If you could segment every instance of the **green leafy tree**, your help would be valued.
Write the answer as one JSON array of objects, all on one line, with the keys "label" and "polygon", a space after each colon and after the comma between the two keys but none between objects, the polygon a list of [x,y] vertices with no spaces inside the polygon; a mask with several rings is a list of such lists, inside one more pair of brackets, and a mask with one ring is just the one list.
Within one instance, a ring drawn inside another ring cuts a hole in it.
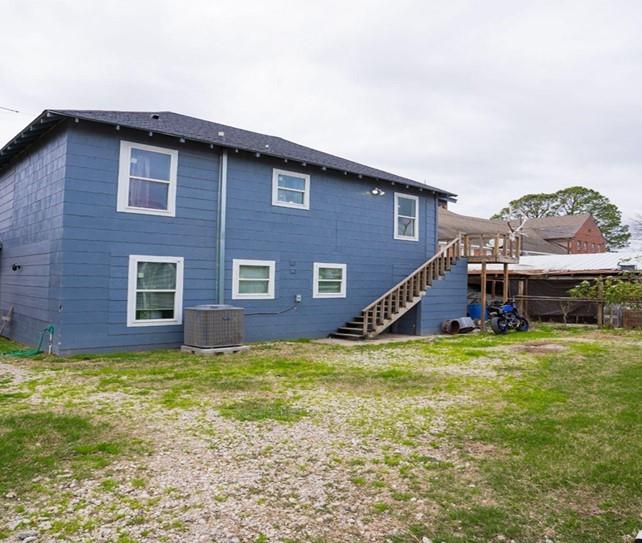
[{"label": "green leafy tree", "polygon": [[520,217],[539,218],[547,216],[556,215],[557,206],[557,202],[554,194],[528,194],[510,202],[508,207],[504,208],[498,213],[491,218],[505,220],[515,219]]},{"label": "green leafy tree", "polygon": [[642,276],[636,273],[632,273],[623,277],[609,277],[591,282],[585,280],[568,291],[572,297],[588,299],[602,299],[609,304],[625,304],[639,307],[642,303]]},{"label": "green leafy tree", "polygon": [[521,217],[534,218],[563,215],[590,213],[600,228],[611,249],[626,247],[631,236],[628,225],[622,224],[622,214],[618,207],[602,194],[594,190],[579,186],[572,186],[553,193],[528,194],[510,202],[508,207],[504,208],[491,218],[507,220]]}]

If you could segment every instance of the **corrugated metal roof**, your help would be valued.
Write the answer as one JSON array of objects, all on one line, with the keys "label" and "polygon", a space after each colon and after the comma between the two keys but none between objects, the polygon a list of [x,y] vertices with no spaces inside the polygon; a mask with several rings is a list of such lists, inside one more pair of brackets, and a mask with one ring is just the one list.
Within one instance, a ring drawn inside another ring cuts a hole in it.
[{"label": "corrugated metal roof", "polygon": [[[520,263],[509,265],[511,271],[527,273],[553,273],[576,272],[605,271],[622,271],[621,266],[635,266],[635,270],[642,270],[642,251],[616,253],[612,252],[602,253],[551,255],[520,256]],[[503,265],[488,264],[487,270],[501,270]],[[479,264],[470,264],[468,270],[475,271],[481,269]]]},{"label": "corrugated metal roof", "polygon": [[433,191],[443,197],[454,199],[456,194],[426,184],[288,141],[282,138],[254,132],[167,111],[161,112],[144,112],[85,110],[45,110],[36,120],[0,150],[0,169],[22,151],[40,135],[39,127],[44,124],[48,124],[57,119],[72,118],[124,127],[183,138],[188,140],[270,156],[349,173],[370,178],[376,181],[381,180]]}]

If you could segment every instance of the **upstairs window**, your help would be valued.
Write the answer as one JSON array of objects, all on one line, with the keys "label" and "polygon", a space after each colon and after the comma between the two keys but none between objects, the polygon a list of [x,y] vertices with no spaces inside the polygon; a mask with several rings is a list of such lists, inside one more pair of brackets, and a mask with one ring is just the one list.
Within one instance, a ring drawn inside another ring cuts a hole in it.
[{"label": "upstairs window", "polygon": [[274,299],[275,271],[275,261],[270,261],[233,259],[233,299]]},{"label": "upstairs window", "polygon": [[130,255],[129,260],[128,312],[128,326],[142,326],[176,324],[182,324],[183,257],[165,257]]},{"label": "upstairs window", "polygon": [[346,298],[347,268],[346,264],[320,263],[314,263],[314,271],[313,294],[313,298]]},{"label": "upstairs window", "polygon": [[175,207],[178,152],[174,150],[131,142],[121,141],[119,169],[117,211],[124,212],[169,216],[175,216]]},{"label": "upstairs window", "polygon": [[272,205],[286,207],[304,209],[308,210],[310,206],[310,176],[305,174],[276,169],[273,172],[272,201]]},{"label": "upstairs window", "polygon": [[419,219],[419,201],[418,197],[410,195],[395,193],[394,198],[394,203],[395,207],[394,214],[394,238],[399,240],[418,241],[419,237],[418,231]]}]

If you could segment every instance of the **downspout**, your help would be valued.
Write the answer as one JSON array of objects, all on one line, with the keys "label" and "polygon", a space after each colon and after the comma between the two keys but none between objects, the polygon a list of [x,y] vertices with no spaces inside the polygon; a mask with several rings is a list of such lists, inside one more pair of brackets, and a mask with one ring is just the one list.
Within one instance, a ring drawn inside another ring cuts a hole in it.
[{"label": "downspout", "polygon": [[225,251],[226,229],[226,211],[227,189],[227,171],[228,157],[227,150],[222,150],[220,154],[219,173],[218,201],[217,232],[217,245],[216,266],[217,288],[217,301],[220,305],[225,303]]},{"label": "downspout", "polygon": [[433,192],[433,196],[434,204],[433,202],[434,214],[434,241],[433,254],[436,254],[439,250],[439,223],[438,219],[439,207],[439,202],[437,193]]}]

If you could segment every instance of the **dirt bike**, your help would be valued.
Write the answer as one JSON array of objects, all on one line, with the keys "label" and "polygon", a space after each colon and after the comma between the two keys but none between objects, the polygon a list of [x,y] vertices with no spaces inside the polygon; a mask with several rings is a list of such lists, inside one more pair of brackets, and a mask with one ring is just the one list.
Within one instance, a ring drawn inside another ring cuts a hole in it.
[{"label": "dirt bike", "polygon": [[492,329],[495,334],[505,334],[510,330],[514,330],[522,332],[528,331],[530,322],[520,315],[513,299],[500,304],[489,306],[488,311],[490,319],[490,324]]}]

